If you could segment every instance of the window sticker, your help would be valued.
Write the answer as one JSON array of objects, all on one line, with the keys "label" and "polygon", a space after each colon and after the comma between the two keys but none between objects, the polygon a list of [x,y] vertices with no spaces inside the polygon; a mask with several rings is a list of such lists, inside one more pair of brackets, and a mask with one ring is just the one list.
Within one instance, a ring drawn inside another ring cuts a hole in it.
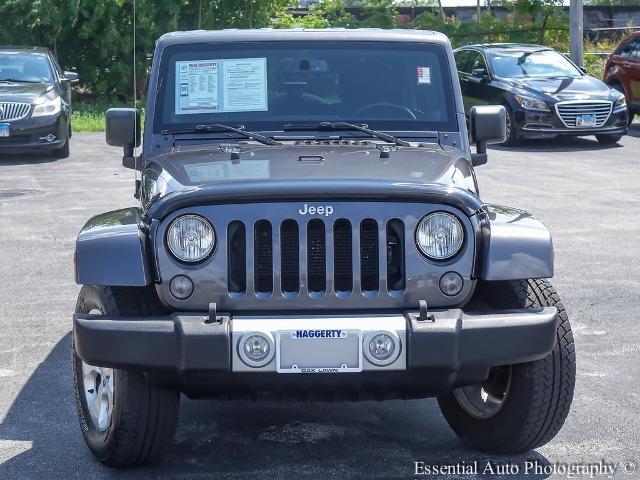
[{"label": "window sticker", "polygon": [[237,163],[230,161],[210,162],[184,165],[184,168],[191,182],[197,183],[213,181],[234,180],[265,179],[270,177],[270,168],[268,160],[250,160]]},{"label": "window sticker", "polygon": [[202,60],[198,61],[184,61],[176,62],[176,114],[188,114],[207,113],[214,112],[219,110],[218,79],[219,73],[218,62],[209,60]]},{"label": "window sticker", "polygon": [[268,111],[267,91],[266,58],[245,58],[238,59],[176,61],[176,89],[175,114],[181,114],[221,113],[230,112]]},{"label": "window sticker", "polygon": [[431,84],[431,76],[430,67],[423,66],[419,66],[417,69],[417,76],[418,84]]},{"label": "window sticker", "polygon": [[231,59],[223,61],[223,82],[224,88],[223,103],[225,111],[231,112],[250,111],[267,111],[267,89],[266,66],[266,58],[255,58],[253,59]]}]

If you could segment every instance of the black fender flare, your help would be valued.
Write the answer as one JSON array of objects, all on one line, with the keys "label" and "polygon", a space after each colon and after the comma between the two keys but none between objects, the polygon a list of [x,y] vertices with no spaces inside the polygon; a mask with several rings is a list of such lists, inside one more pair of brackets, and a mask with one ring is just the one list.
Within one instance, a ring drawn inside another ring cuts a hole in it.
[{"label": "black fender flare", "polygon": [[554,273],[554,252],[551,234],[545,226],[528,212],[510,207],[499,205],[485,204],[483,210],[486,227],[482,229],[481,252],[480,251],[481,265],[479,278],[488,281],[520,280],[538,278],[552,278]]},{"label": "black fender flare", "polygon": [[135,207],[103,213],[93,217],[84,225],[77,237],[75,255],[75,280],[79,284],[122,286],[145,286],[154,282],[148,252],[149,247],[147,229],[143,222],[140,209]]}]

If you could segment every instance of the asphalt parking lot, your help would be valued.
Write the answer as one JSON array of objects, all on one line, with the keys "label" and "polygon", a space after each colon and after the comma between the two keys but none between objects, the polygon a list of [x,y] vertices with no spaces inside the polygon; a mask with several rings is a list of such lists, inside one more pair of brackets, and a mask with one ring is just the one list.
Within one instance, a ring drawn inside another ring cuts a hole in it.
[{"label": "asphalt parking lot", "polygon": [[[75,235],[89,217],[103,211],[133,205],[133,173],[120,167],[120,150],[105,145],[103,134],[76,134],[72,140],[72,157],[63,160],[35,157],[0,157],[0,467],[0,478],[33,479],[155,478],[160,479],[239,478],[412,478],[415,460],[430,464],[513,463],[522,469],[529,459],[546,468],[561,463],[594,463],[602,460],[619,465],[612,478],[640,478],[640,465],[634,474],[623,474],[620,464],[640,463],[640,327],[640,221],[640,124],[618,146],[604,147],[591,138],[553,142],[532,142],[516,149],[492,148],[488,164],[477,169],[483,200],[519,207],[531,211],[551,229],[556,247],[556,286],[573,322],[577,353],[578,373],[574,404],[566,425],[554,442],[527,455],[514,457],[490,457],[466,449],[447,426],[434,400],[321,404],[231,403],[183,400],[177,435],[164,463],[124,473],[111,471],[92,459],[82,440],[73,404],[70,364],[70,338],[71,316],[79,287],[74,284],[72,259]],[[567,476],[535,473],[528,475],[487,475],[478,478],[563,478]],[[477,478],[455,475],[446,478]]]}]

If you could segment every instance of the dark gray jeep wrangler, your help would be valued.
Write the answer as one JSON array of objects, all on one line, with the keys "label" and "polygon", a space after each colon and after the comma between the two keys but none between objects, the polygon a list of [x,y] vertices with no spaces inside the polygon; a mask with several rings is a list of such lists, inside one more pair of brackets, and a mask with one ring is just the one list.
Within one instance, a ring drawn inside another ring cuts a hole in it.
[{"label": "dark gray jeep wrangler", "polygon": [[107,143],[124,147],[123,165],[141,172],[135,193],[141,205],[95,216],[82,229],[76,243],[76,280],[82,286],[73,321],[73,367],[76,399],[82,432],[93,455],[109,466],[125,466],[157,459],[176,429],[180,392],[192,397],[345,400],[437,397],[445,418],[465,443],[487,452],[522,452],[544,445],[558,433],[570,409],[575,379],[575,356],[568,317],[548,279],[553,275],[553,246],[548,230],[529,213],[509,207],[486,204],[479,198],[473,167],[486,162],[486,143],[502,141],[506,132],[503,107],[476,107],[466,120],[450,42],[440,33],[413,31],[348,30],[234,31],[170,33],[159,39],[154,53],[143,136],[135,109],[112,109],[107,112]]}]

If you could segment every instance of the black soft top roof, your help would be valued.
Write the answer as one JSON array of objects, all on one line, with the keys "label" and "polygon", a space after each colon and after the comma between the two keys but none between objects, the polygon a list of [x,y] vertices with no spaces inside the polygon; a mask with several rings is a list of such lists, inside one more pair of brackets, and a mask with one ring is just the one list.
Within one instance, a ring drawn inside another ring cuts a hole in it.
[{"label": "black soft top roof", "polygon": [[250,30],[231,29],[207,31],[203,30],[170,32],[160,37],[157,43],[158,48],[162,49],[172,45],[181,44],[219,42],[283,41],[370,41],[393,42],[421,42],[446,45],[450,44],[448,38],[442,33],[430,31],[397,29],[390,30],[376,29],[265,29]]}]

